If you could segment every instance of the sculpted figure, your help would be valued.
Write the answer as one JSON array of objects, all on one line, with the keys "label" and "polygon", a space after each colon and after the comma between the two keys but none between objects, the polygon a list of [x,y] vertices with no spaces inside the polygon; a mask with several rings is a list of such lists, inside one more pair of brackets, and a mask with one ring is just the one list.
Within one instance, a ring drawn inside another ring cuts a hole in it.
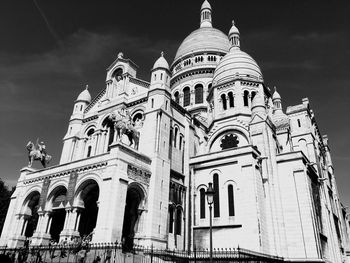
[{"label": "sculpted figure", "polygon": [[26,147],[28,151],[28,158],[29,160],[28,167],[31,167],[33,163],[34,160],[39,160],[43,166],[45,168],[52,158],[52,156],[48,155],[46,151],[46,147],[44,143],[44,142],[37,143],[37,146],[35,146],[33,142],[29,141],[26,146]]},{"label": "sculpted figure", "polygon": [[139,131],[134,127],[135,125],[133,122],[129,112],[128,111],[125,107],[121,108],[117,113],[112,113],[109,118],[114,123],[114,127],[117,134],[117,141],[121,141],[123,135],[125,134],[128,138],[130,143],[129,146],[133,145],[136,150],[138,149],[139,141]]}]

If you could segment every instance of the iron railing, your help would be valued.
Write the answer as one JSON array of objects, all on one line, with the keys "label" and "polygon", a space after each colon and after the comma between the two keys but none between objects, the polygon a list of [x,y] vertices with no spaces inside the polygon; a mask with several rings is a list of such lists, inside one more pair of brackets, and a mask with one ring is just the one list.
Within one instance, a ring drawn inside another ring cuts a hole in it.
[{"label": "iron railing", "polygon": [[[99,263],[167,263],[200,263],[209,262],[209,250],[197,250],[191,251],[154,249],[153,247],[148,247],[134,246],[133,251],[127,253],[123,251],[121,244],[115,243],[93,243],[95,244],[75,245],[63,245],[37,246],[18,248],[14,248],[0,247],[0,262],[3,262],[5,257],[12,263]],[[283,258],[256,252],[240,248],[227,248],[223,249],[213,249],[213,262],[217,263],[226,262],[244,262],[255,263],[284,262]]]}]

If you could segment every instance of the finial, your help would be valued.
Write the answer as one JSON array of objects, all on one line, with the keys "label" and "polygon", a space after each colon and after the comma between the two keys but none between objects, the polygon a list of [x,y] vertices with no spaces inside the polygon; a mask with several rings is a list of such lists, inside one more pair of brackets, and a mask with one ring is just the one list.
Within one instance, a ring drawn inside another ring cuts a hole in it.
[{"label": "finial", "polygon": [[161,57],[164,57],[164,53],[165,52],[161,51]]},{"label": "finial", "polygon": [[235,25],[235,21],[233,19],[232,21],[232,25],[234,26]]},{"label": "finial", "polygon": [[275,85],[274,88],[275,92],[277,92],[277,89]]},{"label": "finial", "polygon": [[87,91],[89,87],[88,83],[85,88],[86,88]]},{"label": "finial", "polygon": [[118,53],[118,58],[123,58],[124,54],[121,52]]}]

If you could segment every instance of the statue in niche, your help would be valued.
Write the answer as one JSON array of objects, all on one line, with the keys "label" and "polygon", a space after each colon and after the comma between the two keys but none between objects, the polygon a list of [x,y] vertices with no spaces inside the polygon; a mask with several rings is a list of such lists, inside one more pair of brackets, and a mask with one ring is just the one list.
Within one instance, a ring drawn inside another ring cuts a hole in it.
[{"label": "statue in niche", "polygon": [[113,123],[114,128],[117,133],[117,140],[120,142],[124,134],[128,137],[129,141],[129,146],[133,145],[136,150],[138,150],[139,142],[139,138],[140,134],[138,130],[135,128],[135,124],[131,117],[130,113],[128,111],[125,107],[123,107],[115,113],[112,113],[109,117],[109,118]]},{"label": "statue in niche", "polygon": [[32,167],[33,161],[35,160],[39,160],[43,166],[45,168],[52,158],[52,156],[46,153],[46,146],[44,142],[40,142],[39,144],[37,139],[36,145],[36,147],[33,142],[29,141],[26,146],[26,147],[28,151],[28,156],[29,160],[28,167]]}]

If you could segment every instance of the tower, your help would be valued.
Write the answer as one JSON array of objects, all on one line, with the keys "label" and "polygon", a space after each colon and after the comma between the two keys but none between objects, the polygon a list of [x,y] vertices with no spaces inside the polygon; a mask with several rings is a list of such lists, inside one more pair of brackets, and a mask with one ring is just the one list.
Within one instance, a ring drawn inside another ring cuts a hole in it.
[{"label": "tower", "polygon": [[144,143],[139,147],[140,152],[148,156],[152,159],[151,168],[151,176],[149,188],[148,205],[148,211],[146,219],[146,225],[149,226],[145,231],[145,241],[144,245],[149,245],[158,243],[158,246],[165,247],[167,242],[166,233],[167,235],[167,220],[169,192],[170,168],[169,150],[170,128],[172,116],[170,105],[171,98],[170,87],[170,75],[169,66],[164,57],[162,51],[161,55],[155,63],[151,71],[151,81],[148,94],[148,101],[146,105],[146,109],[144,114],[145,118],[144,124],[140,139]]},{"label": "tower", "polygon": [[202,5],[201,8],[201,18],[200,27],[212,27],[211,9],[211,6],[207,0],[205,0]]},{"label": "tower", "polygon": [[72,115],[71,115],[68,127],[68,131],[63,139],[63,148],[60,161],[60,164],[68,162],[72,160],[74,152],[76,145],[79,139],[78,134],[80,131],[83,123],[84,113],[87,106],[91,101],[91,96],[88,90],[88,84],[86,87],[79,95],[76,100],[74,104],[73,111]]}]

